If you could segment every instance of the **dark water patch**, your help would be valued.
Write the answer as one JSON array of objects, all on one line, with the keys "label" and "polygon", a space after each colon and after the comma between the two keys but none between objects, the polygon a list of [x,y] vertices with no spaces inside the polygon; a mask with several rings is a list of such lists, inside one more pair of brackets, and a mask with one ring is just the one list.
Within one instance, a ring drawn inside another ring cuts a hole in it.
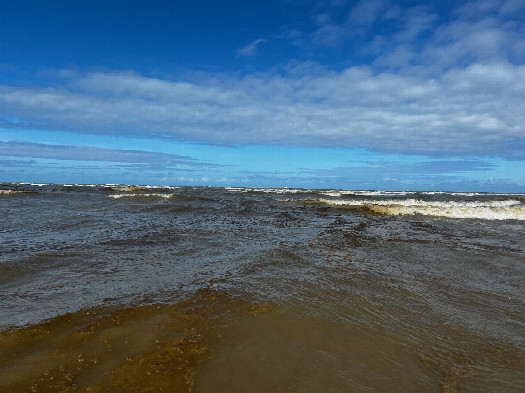
[{"label": "dark water patch", "polygon": [[286,211],[282,212],[280,212],[276,214],[275,214],[274,218],[278,220],[288,221],[297,219],[297,217]]},{"label": "dark water patch", "polygon": [[172,244],[181,241],[182,237],[180,234],[167,231],[152,231],[147,232],[140,238],[127,237],[123,239],[122,238],[103,241],[100,242],[101,245],[119,248],[136,247],[154,246],[162,244]]},{"label": "dark water patch", "polygon": [[31,273],[31,269],[26,266],[22,267],[18,266],[18,262],[4,262],[0,264],[0,285],[3,285],[17,281]]},{"label": "dark water patch", "polygon": [[207,208],[200,206],[178,205],[179,206],[167,205],[158,205],[156,206],[149,207],[144,211],[151,211],[164,210],[169,213],[198,213],[199,211],[203,211]]},{"label": "dark water patch", "polygon": [[251,206],[245,206],[241,205],[240,207],[239,214],[244,216],[257,215],[259,214],[259,212],[255,207]]},{"label": "dark water patch", "polygon": [[13,284],[20,284],[22,279],[29,276],[41,274],[46,271],[60,268],[76,262],[80,260],[79,256],[74,254],[62,252],[57,253],[51,252],[45,252],[23,259],[11,261],[0,262],[0,285]]}]

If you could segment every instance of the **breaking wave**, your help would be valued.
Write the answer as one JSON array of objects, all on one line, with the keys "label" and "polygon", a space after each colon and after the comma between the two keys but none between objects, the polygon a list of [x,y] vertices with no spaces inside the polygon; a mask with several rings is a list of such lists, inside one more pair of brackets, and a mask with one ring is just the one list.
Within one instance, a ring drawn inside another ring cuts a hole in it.
[{"label": "breaking wave", "polygon": [[110,198],[116,199],[128,197],[157,197],[161,198],[170,199],[174,198],[177,196],[175,194],[171,194],[151,193],[133,193],[129,194],[117,194],[109,195]]},{"label": "breaking wave", "polygon": [[377,214],[393,216],[408,215],[419,215],[452,218],[484,219],[489,220],[525,220],[525,206],[517,200],[474,202],[460,201],[462,202],[450,201],[425,201],[413,199],[389,200],[372,201],[368,200],[340,200],[318,199],[311,199],[307,200],[288,200],[286,201],[319,203],[332,206],[345,207],[368,211]]},{"label": "breaking wave", "polygon": [[7,195],[24,194],[34,194],[37,192],[32,191],[28,191],[12,190],[0,190],[0,195]]},{"label": "breaking wave", "polygon": [[296,188],[260,188],[238,187],[226,187],[224,188],[226,191],[233,192],[245,193],[254,192],[264,193],[291,194],[311,193],[315,193],[313,190]]},{"label": "breaking wave", "polygon": [[354,190],[327,190],[319,192],[319,194],[328,196],[337,197],[350,195],[361,196],[404,196],[414,194],[417,192],[409,191],[376,191]]}]

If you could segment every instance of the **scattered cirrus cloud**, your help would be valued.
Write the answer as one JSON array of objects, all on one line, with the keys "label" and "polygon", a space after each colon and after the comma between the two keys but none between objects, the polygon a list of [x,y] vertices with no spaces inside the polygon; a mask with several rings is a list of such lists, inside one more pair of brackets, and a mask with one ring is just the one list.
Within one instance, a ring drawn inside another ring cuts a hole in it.
[{"label": "scattered cirrus cloud", "polygon": [[[383,67],[399,67],[409,72],[414,71],[406,66],[419,65],[422,72],[439,73],[453,66],[498,59],[506,59],[513,62],[523,62],[525,58],[525,33],[522,27],[525,20],[525,14],[519,11],[525,7],[519,0],[475,0],[460,5],[445,12],[437,13],[432,4],[401,7],[388,0],[364,0],[357,2],[345,2],[336,8],[329,2],[320,2],[315,9],[310,25],[290,25],[287,30],[294,33],[289,42],[308,48],[312,46],[336,48],[360,55],[367,61],[370,55],[375,56],[375,65]],[[292,38],[298,36],[303,37],[310,36],[309,40]],[[403,56],[408,57],[410,61],[401,61]]]},{"label": "scattered cirrus cloud", "polygon": [[268,40],[261,38],[255,40],[248,45],[238,50],[237,55],[241,57],[244,56],[251,56],[255,55],[257,51],[257,47]]},{"label": "scattered cirrus cloud", "polygon": [[325,169],[310,169],[302,168],[302,171],[312,176],[330,177],[337,176],[342,177],[347,176],[362,180],[367,178],[394,177],[403,177],[404,179],[411,180],[432,176],[441,178],[439,180],[455,178],[461,178],[462,174],[477,172],[485,172],[493,168],[495,165],[489,162],[478,159],[451,159],[449,160],[436,160],[420,162],[402,162],[396,163],[379,161],[367,163],[363,165],[344,167],[340,167]]},{"label": "scattered cirrus cloud", "polygon": [[349,21],[355,23],[355,24],[368,25],[372,23],[382,15],[388,5],[388,1],[380,0],[360,0],[350,11],[348,17]]},{"label": "scattered cirrus cloud", "polygon": [[55,145],[27,142],[12,141],[8,142],[4,142],[0,141],[0,156],[41,158],[46,159],[64,160],[87,161],[117,162],[121,163],[136,164],[158,165],[162,167],[175,167],[179,166],[190,167],[217,167],[222,165],[196,161],[190,157],[164,153],[135,150],[125,150],[95,147],[89,146],[77,146]]}]

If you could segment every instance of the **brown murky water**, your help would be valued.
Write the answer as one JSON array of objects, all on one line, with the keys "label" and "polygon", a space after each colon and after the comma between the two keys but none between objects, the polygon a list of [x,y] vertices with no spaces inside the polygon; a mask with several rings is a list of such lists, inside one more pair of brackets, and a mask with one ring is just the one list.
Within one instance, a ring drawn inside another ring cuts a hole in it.
[{"label": "brown murky water", "polygon": [[[522,392],[525,385],[525,228],[522,219],[502,219],[503,215],[519,213],[519,195],[417,195],[425,201],[409,214],[378,215],[359,204],[363,194],[350,203],[333,193],[308,190],[142,189],[118,190],[101,187],[23,186],[3,185],[7,188],[30,193],[3,193],[0,203],[3,219],[0,230],[0,392],[460,392]],[[368,195],[367,204],[401,206],[404,212],[416,195]],[[441,218],[416,211],[430,206],[447,210]],[[474,203],[487,211],[467,212]],[[460,219],[453,215],[479,215]]]},{"label": "brown murky water", "polygon": [[151,392],[193,392],[196,371],[213,354],[209,344],[222,341],[228,325],[240,318],[253,318],[268,309],[270,305],[252,305],[210,289],[199,290],[190,300],[170,305],[160,304],[118,309],[113,307],[88,309],[56,317],[41,324],[21,329],[3,331],[0,336],[0,350],[3,355],[0,361],[0,391],[5,392]]},{"label": "brown murky water", "polygon": [[400,339],[400,332],[370,328],[357,324],[344,324],[292,312],[272,303],[251,304],[213,289],[203,289],[186,301],[170,305],[160,304],[118,309],[111,307],[94,308],[60,316],[34,326],[1,332],[0,392],[11,392],[319,392],[367,391],[392,392],[520,391],[525,363],[523,352],[511,347],[488,342],[479,337],[449,328],[441,343],[431,336],[436,331],[428,331],[428,342],[414,348],[410,338]]}]

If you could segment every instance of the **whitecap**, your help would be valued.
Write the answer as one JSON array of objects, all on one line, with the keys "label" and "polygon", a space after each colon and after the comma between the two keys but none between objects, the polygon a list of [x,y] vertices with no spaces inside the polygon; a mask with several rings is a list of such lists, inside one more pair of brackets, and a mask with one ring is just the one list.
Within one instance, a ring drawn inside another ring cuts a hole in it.
[{"label": "whitecap", "polygon": [[511,199],[500,201],[479,201],[475,202],[459,201],[424,201],[415,199],[385,200],[379,200],[375,201],[355,199],[341,200],[332,200],[319,198],[321,199],[291,200],[285,201],[320,203],[332,206],[343,207],[348,207],[365,210],[379,214],[396,216],[401,215],[420,215],[453,218],[461,218],[495,220],[525,220],[525,206],[518,200]]}]

